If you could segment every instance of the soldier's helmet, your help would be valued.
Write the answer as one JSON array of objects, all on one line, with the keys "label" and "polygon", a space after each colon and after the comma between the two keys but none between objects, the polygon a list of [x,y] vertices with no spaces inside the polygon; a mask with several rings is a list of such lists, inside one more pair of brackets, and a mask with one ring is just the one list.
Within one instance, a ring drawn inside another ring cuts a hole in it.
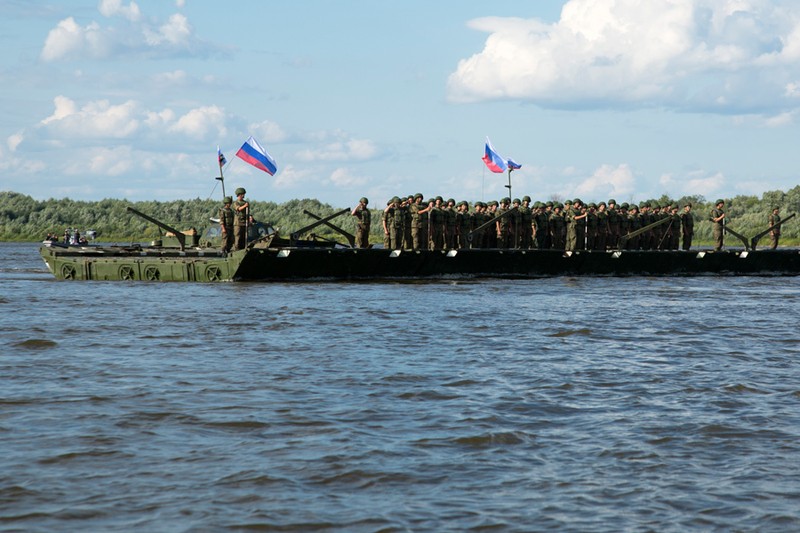
[{"label": "soldier's helmet", "polygon": [[512,202],[514,204],[519,204],[521,203],[519,198],[514,198]]},{"label": "soldier's helmet", "polygon": [[717,199],[715,203],[715,205],[717,205],[721,203],[724,204],[724,200],[722,199]]},{"label": "soldier's helmet", "polygon": [[414,196],[414,198],[415,200],[419,198],[420,199],[424,198],[422,194],[420,193],[416,193]]},{"label": "soldier's helmet", "polygon": [[501,203],[508,204],[510,203],[510,198],[508,197],[504,197],[501,201]]},{"label": "soldier's helmet", "polygon": [[400,203],[400,198],[398,196],[394,196],[391,200],[391,203]]},{"label": "soldier's helmet", "polygon": [[530,202],[531,201],[531,197],[527,195],[524,195],[522,199],[524,203],[524,201]]},{"label": "soldier's helmet", "polygon": [[367,204],[368,204],[369,201],[368,200],[366,197],[362,197],[360,200],[360,203]]},{"label": "soldier's helmet", "polygon": [[452,203],[455,204],[455,200],[453,198],[449,198],[447,201],[448,204]]},{"label": "soldier's helmet", "polygon": [[617,203],[615,199],[609,199],[608,201],[608,205],[614,204],[615,206]]},{"label": "soldier's helmet", "polygon": [[232,202],[232,197],[228,196],[227,196],[223,198],[223,203],[226,204],[231,204]]},{"label": "soldier's helmet", "polygon": [[246,194],[246,190],[244,188],[240,187],[235,190],[235,195],[237,195]]}]

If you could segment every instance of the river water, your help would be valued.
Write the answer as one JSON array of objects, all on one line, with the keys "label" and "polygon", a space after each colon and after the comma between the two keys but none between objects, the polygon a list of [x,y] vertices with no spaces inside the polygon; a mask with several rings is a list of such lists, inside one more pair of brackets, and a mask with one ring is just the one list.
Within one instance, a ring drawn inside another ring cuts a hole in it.
[{"label": "river water", "polygon": [[369,283],[175,284],[55,281],[47,271],[34,244],[0,244],[0,529],[26,531],[468,531],[800,531],[800,277],[590,278]]}]

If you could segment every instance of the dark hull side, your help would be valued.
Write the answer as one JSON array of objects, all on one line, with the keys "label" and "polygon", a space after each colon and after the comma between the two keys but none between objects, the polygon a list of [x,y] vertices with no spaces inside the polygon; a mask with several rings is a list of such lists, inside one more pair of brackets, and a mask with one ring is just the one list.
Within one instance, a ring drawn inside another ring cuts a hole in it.
[{"label": "dark hull side", "polygon": [[245,281],[317,279],[357,280],[364,279],[475,277],[500,277],[519,278],[553,276],[609,275],[615,276],[666,275],[800,275],[800,250],[756,251],[689,251],[578,252],[486,249],[449,251],[393,251],[381,249],[360,250],[345,248],[324,249],[308,248],[254,248],[243,259],[233,279]]}]

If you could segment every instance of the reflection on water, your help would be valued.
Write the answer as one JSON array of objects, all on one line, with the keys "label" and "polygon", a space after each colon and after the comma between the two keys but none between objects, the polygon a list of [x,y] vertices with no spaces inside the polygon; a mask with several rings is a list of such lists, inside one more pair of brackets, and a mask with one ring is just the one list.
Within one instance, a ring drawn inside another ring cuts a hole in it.
[{"label": "reflection on water", "polygon": [[498,529],[503,530],[697,530],[788,531],[800,528],[797,486],[800,478],[799,278],[567,278],[409,283],[168,284],[53,281],[31,244],[1,244],[0,297],[3,350],[0,359],[0,527],[22,530],[332,529],[349,531]]}]

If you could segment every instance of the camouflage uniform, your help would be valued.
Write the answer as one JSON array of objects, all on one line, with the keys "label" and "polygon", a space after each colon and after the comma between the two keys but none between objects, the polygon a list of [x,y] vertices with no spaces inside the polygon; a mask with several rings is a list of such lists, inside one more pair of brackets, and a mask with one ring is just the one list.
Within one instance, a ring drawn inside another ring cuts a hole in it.
[{"label": "camouflage uniform", "polygon": [[232,197],[225,197],[223,206],[219,212],[219,218],[221,230],[222,243],[221,248],[223,252],[227,253],[232,249],[234,242],[234,211],[231,209]]},{"label": "camouflage uniform", "polygon": [[[724,216],[724,202],[721,200],[717,200],[714,208],[711,212],[711,216],[713,228],[713,234],[715,246],[715,251],[719,251],[722,249],[724,242],[724,218],[720,218]],[[719,221],[713,221],[719,217]]]},{"label": "camouflage uniform", "polygon": [[687,251],[691,248],[694,229],[693,231],[694,218],[691,212],[691,205],[687,204],[684,208],[684,212],[680,215],[681,219],[682,233],[683,240],[682,241],[682,249]]},{"label": "camouflage uniform", "polygon": [[774,208],[772,214],[769,215],[768,220],[770,228],[774,228],[769,232],[770,238],[770,249],[776,249],[779,242],[779,238],[781,233],[779,225],[781,221],[778,208]]},{"label": "camouflage uniform", "polygon": [[247,238],[247,229],[249,213],[249,204],[244,198],[246,191],[242,188],[237,188],[236,191],[237,199],[233,204],[233,209],[235,216],[235,249],[240,250],[246,248]]},{"label": "camouflage uniform", "polygon": [[355,207],[351,213],[357,220],[357,225],[355,239],[355,246],[358,248],[365,248],[369,247],[369,237],[371,222],[371,214],[367,206],[368,202],[367,198],[361,198],[358,206]]}]

